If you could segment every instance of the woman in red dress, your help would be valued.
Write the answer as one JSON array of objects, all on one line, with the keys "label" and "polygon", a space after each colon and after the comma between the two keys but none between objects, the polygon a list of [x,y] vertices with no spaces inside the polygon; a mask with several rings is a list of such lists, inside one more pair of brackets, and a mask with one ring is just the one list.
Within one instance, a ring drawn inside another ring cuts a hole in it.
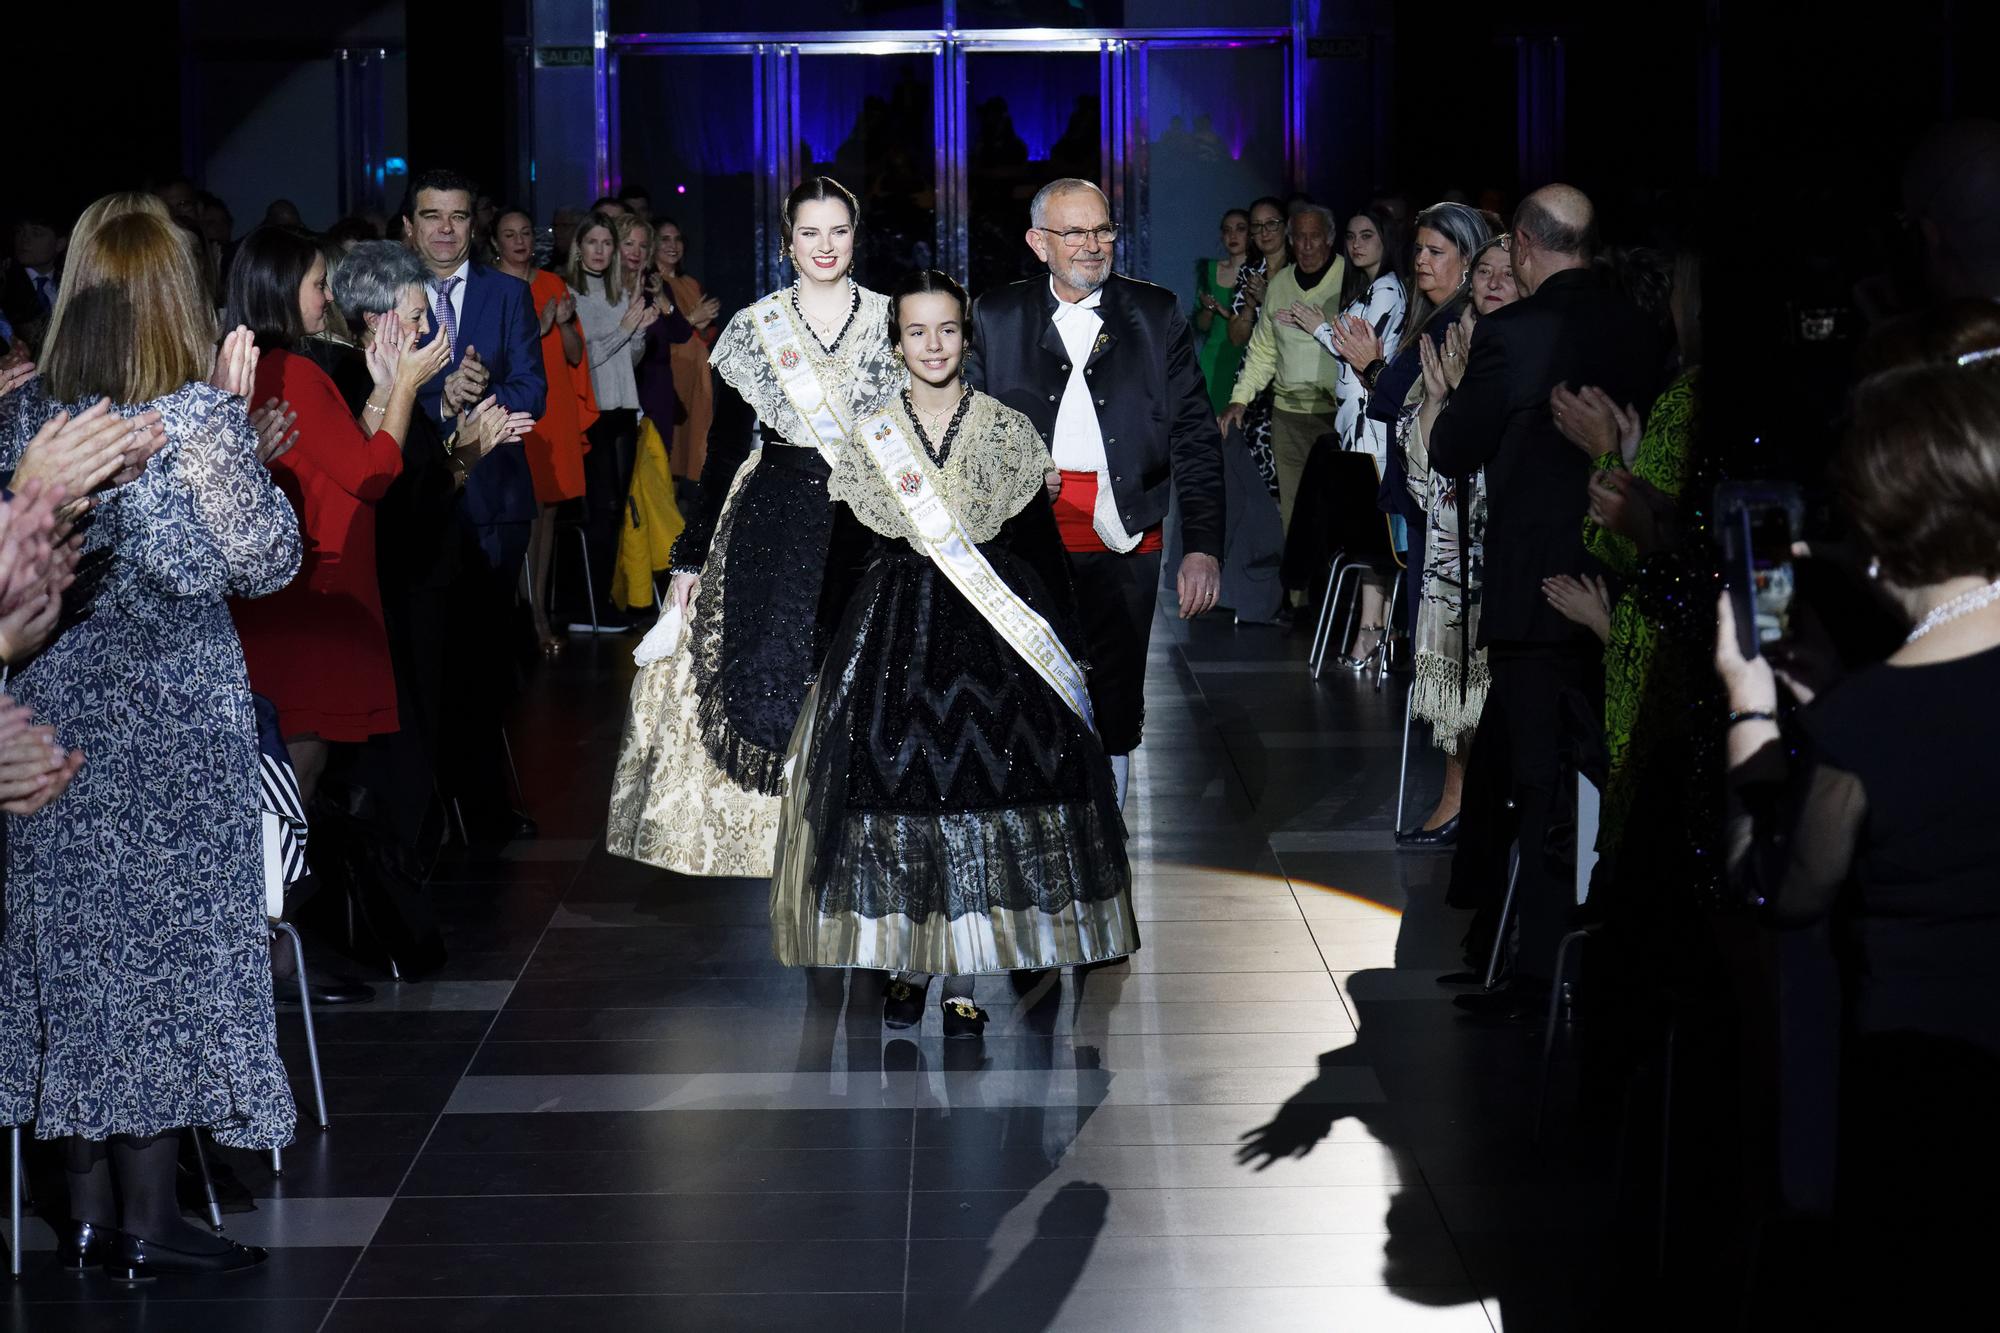
[{"label": "woman in red dress", "polygon": [[309,234],[265,225],[244,238],[231,269],[228,296],[230,318],[255,330],[260,353],[253,401],[287,400],[296,416],[297,445],[270,463],[276,480],[298,513],[306,550],[299,574],[283,591],[261,600],[231,603],[254,691],[275,703],[303,800],[309,801],[326,763],[329,743],[355,742],[398,729],[395,686],[375,569],[375,504],[402,470],[401,438],[406,434],[419,387],[447,364],[450,340],[439,338],[420,350],[406,333],[373,339],[366,362],[376,387],[356,420],[330,377],[294,347],[325,328],[329,301],[325,260]]},{"label": "woman in red dress", "polygon": [[563,276],[536,268],[533,262],[533,223],[527,212],[511,208],[498,216],[493,233],[496,267],[530,284],[533,305],[538,314],[548,393],[544,414],[523,441],[539,508],[530,543],[530,600],[534,626],[545,657],[560,656],[565,641],[553,633],[547,616],[547,587],[554,547],[555,506],[585,495],[584,455],[588,448],[585,432],[599,417],[584,338],[576,317],[574,296]]}]

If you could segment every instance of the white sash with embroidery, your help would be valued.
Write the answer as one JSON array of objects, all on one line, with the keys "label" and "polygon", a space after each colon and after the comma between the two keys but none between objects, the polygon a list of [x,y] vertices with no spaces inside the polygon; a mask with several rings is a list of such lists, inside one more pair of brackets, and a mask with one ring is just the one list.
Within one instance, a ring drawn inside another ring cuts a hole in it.
[{"label": "white sash with embroidery", "polygon": [[813,435],[816,448],[831,465],[842,443],[853,437],[866,448],[883,481],[902,506],[920,536],[926,554],[992,627],[1093,731],[1094,721],[1083,672],[1047,621],[1010,589],[979,551],[939,493],[927,465],[886,410],[867,419],[855,433],[849,425],[847,410],[823,386],[784,307],[785,294],[769,295],[753,307],[753,321],[784,392]]},{"label": "white sash with embroidery", "polygon": [[850,434],[847,408],[825,390],[785,309],[788,292],[770,294],[753,306],[753,321],[783,391],[814,437],[813,442],[829,466],[834,462],[840,442]]},{"label": "white sash with embroidery", "polygon": [[884,482],[918,533],[925,553],[999,634],[1093,732],[1094,721],[1084,674],[1049,623],[1010,588],[981,553],[937,489],[931,464],[920,449],[913,447],[892,415],[887,410],[862,421],[855,438],[866,448]]}]

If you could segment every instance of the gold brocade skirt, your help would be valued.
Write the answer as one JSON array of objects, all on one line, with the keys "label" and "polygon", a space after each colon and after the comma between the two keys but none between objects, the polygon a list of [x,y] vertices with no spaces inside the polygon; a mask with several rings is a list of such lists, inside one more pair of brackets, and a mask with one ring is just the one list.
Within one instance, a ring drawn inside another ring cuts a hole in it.
[{"label": "gold brocade skirt", "polygon": [[779,811],[779,798],[746,790],[730,779],[715,763],[704,744],[697,719],[699,700],[693,676],[693,641],[697,635],[719,635],[726,566],[726,532],[739,491],[756,462],[755,453],[733,480],[680,644],[670,656],[641,668],[633,683],[609,806],[606,840],[610,853],[688,875],[761,878],[771,875]]}]

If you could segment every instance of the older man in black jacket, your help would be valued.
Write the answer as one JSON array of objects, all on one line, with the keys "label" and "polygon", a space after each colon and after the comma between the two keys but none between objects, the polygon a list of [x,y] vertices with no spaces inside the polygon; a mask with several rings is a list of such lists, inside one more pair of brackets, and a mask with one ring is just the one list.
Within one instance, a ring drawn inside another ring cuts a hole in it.
[{"label": "older man in black jacket", "polygon": [[1559,704],[1567,689],[1601,697],[1602,655],[1598,641],[1557,612],[1544,597],[1543,580],[1559,575],[1579,575],[1595,567],[1582,542],[1592,464],[1559,433],[1550,402],[1554,387],[1594,385],[1644,413],[1659,390],[1660,330],[1614,288],[1589,272],[1595,227],[1591,201],[1574,187],[1551,184],[1525,198],[1513,219],[1511,257],[1522,299],[1481,319],[1470,346],[1465,376],[1446,404],[1428,440],[1432,468],[1459,477],[1484,467],[1488,507],[1479,639],[1489,650],[1492,684],[1469,763],[1504,762],[1518,820],[1520,935],[1515,987],[1508,992],[1458,997],[1462,1008],[1518,1013],[1538,1007],[1558,942],[1574,906],[1573,865],[1549,848],[1549,830],[1564,821]]},{"label": "older man in black jacket", "polygon": [[1091,182],[1068,177],[1046,185],[1033,199],[1027,243],[1050,272],[982,296],[975,304],[968,381],[1029,416],[1048,444],[1060,479],[1052,491],[1077,593],[1099,735],[1112,763],[1122,804],[1132,751],[1141,739],[1145,664],[1160,575],[1161,528],[1172,495],[1178,491],[1184,552],[1176,583],[1183,619],[1211,610],[1219,596],[1224,504],[1220,437],[1208,402],[1189,326],[1172,292],[1113,272],[1117,229],[1102,191]]}]

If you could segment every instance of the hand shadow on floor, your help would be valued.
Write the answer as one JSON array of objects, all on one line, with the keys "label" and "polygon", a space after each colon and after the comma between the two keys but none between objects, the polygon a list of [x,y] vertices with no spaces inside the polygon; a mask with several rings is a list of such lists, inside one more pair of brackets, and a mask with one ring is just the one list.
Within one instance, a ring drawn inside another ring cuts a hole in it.
[{"label": "hand shadow on floor", "polygon": [[[913,1269],[928,1237],[913,1238],[911,1324],[951,1328],[956,1333],[978,1333],[983,1330],[1030,1333],[1051,1327],[1087,1267],[1107,1221],[1112,1196],[1102,1184],[1077,1180],[1066,1181],[1040,1206],[1032,1235],[1018,1241],[1002,1236],[1007,1222],[1043,1195],[1084,1126],[1107,1095],[1110,1084],[1096,1046],[1076,1044],[1074,1015],[1092,973],[1085,970],[1063,974],[1057,984],[1045,982],[1012,1007],[1019,1024],[1008,1030],[1032,1058],[1023,1061],[1016,1075],[1043,1074],[1042,1094],[1030,1098],[1024,1088],[1005,1105],[988,1106],[979,1099],[980,1081],[958,1079],[950,1107],[928,1106],[922,1114],[977,1113],[993,1121],[986,1140],[1007,1164],[999,1180],[978,1180],[946,1190],[947,1195],[1001,1186],[1020,1200],[985,1224],[984,1247],[976,1262],[951,1263],[935,1274]],[[991,1065],[976,1042],[946,1042],[943,1067],[947,1073],[984,1073]],[[1076,1097],[1052,1107],[1058,1074],[1075,1076]],[[988,1281],[980,1281],[997,1264],[1005,1264]],[[941,1254],[951,1247],[939,1244],[930,1248]]]}]

